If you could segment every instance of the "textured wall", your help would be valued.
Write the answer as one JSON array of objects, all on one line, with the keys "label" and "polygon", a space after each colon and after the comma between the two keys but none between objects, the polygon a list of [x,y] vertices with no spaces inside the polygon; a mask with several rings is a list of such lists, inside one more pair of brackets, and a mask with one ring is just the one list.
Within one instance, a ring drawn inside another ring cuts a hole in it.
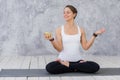
[{"label": "textured wall", "polygon": [[51,45],[49,41],[47,41],[43,38],[43,34],[45,31],[49,31],[54,33],[55,29],[63,24],[64,24],[63,14],[63,10],[65,6],[65,5],[70,4],[74,5],[78,10],[78,15],[76,19],[76,21],[79,25],[84,27],[87,35],[87,39],[91,39],[90,38],[94,31],[102,27],[106,27],[106,33],[103,34],[98,37],[92,47],[87,51],[83,51],[82,48],[80,49],[82,53],[98,55],[118,55],[120,51],[119,46],[120,48],[120,41],[119,43],[120,38],[119,34],[120,32],[120,28],[119,30],[120,24],[120,0],[0,0],[0,55],[31,55],[48,54],[52,54],[57,53]]}]

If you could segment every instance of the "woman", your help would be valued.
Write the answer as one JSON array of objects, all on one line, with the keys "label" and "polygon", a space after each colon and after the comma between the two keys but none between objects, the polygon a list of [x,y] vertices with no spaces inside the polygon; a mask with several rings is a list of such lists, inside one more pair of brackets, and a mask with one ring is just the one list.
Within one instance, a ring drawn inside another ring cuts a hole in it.
[{"label": "woman", "polygon": [[44,37],[51,42],[51,43],[56,50],[60,52],[57,60],[49,63],[48,65],[47,63],[46,69],[49,73],[53,74],[57,74],[71,72],[79,72],[92,73],[96,72],[100,69],[99,65],[95,62],[91,61],[84,61],[81,57],[80,52],[79,48],[80,50],[80,42],[84,50],[88,50],[90,48],[94,41],[97,36],[97,35],[101,34],[106,30],[102,29],[101,29],[97,31],[94,33],[93,34],[90,40],[88,42],[86,39],[86,35],[84,30],[81,26],[79,29],[78,25],[75,24],[74,20],[77,15],[77,11],[75,7],[71,5],[67,5],[64,9],[64,18],[66,21],[66,23],[62,26],[57,28],[56,31],[56,36],[54,40],[53,35],[52,37],[51,33],[47,32],[44,33]]}]

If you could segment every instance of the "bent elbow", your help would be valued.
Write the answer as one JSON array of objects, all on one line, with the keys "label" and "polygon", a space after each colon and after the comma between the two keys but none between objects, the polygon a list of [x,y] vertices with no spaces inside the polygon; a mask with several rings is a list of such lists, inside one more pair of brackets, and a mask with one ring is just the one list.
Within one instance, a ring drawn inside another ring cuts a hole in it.
[{"label": "bent elbow", "polygon": [[85,48],[83,49],[87,51],[89,49],[90,48]]},{"label": "bent elbow", "polygon": [[85,50],[88,50],[90,48],[86,46],[82,48]]},{"label": "bent elbow", "polygon": [[56,51],[61,52],[63,50],[58,50]]},{"label": "bent elbow", "polygon": [[55,48],[58,52],[61,52],[62,51],[62,47],[61,49]]},{"label": "bent elbow", "polygon": [[56,50],[59,52],[60,52],[63,50],[61,49]]}]

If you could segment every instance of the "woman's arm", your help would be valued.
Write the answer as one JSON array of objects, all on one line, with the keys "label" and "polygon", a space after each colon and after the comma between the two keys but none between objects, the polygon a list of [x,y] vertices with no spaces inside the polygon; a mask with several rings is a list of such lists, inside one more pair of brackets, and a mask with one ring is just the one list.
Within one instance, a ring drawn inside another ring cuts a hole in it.
[{"label": "woman's arm", "polygon": [[57,28],[56,31],[55,35],[56,35],[54,40],[51,39],[53,39],[53,36],[49,35],[45,35],[45,37],[47,40],[51,40],[53,41],[50,41],[53,46],[56,50],[60,52],[63,48],[62,47],[62,42],[61,31],[61,27]]},{"label": "woman's arm", "polygon": [[61,27],[60,27],[56,29],[56,33],[55,40],[50,42],[52,43],[52,44],[55,49],[60,52],[62,49],[62,42],[61,31]]},{"label": "woman's arm", "polygon": [[[88,50],[92,45],[93,44],[96,37],[93,35],[92,36],[89,41],[87,41],[85,32],[83,28],[79,29],[81,30],[81,43],[84,50]],[[101,33],[105,32],[105,29],[103,28],[95,32],[96,35],[103,34]]]}]

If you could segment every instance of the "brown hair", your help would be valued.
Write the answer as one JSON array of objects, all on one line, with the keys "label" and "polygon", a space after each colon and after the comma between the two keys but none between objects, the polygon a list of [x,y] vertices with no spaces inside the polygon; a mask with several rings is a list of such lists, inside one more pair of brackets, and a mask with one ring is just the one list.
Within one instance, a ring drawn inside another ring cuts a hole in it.
[{"label": "brown hair", "polygon": [[75,12],[76,16],[73,18],[75,19],[77,15],[77,9],[75,7],[71,5],[66,5],[65,8],[67,7],[70,8],[70,9],[73,13],[74,14]]}]

